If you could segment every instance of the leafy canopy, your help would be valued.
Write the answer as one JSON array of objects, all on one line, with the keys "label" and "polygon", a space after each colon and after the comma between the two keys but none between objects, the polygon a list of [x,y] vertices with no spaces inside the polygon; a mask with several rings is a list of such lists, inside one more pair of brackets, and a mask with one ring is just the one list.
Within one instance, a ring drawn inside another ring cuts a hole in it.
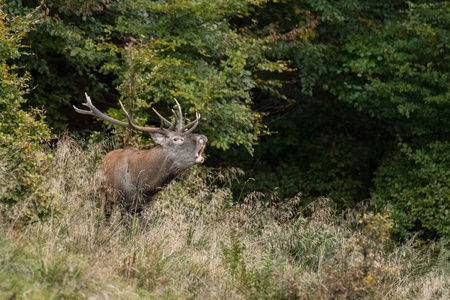
[{"label": "leafy canopy", "polygon": [[[253,102],[251,90],[264,83],[252,76],[253,72],[260,70],[276,72],[286,69],[285,62],[267,60],[264,54],[271,47],[266,38],[250,34],[243,28],[232,24],[231,20],[249,16],[253,9],[267,2],[250,0],[218,1],[152,1],[142,0],[111,2],[106,1],[98,6],[88,5],[84,2],[49,0],[42,9],[46,20],[28,40],[37,53],[34,57],[24,59],[22,63],[32,67],[32,73],[40,73],[35,78],[36,90],[30,95],[32,104],[46,104],[52,122],[58,129],[67,121],[56,112],[69,103],[81,102],[85,91],[91,95],[95,102],[107,107],[116,106],[121,98],[128,110],[136,117],[139,124],[157,124],[156,118],[148,108],[153,105],[165,115],[169,115],[174,103],[172,99],[176,97],[191,117],[197,110],[203,117],[200,130],[208,136],[211,145],[220,149],[228,149],[230,145],[241,145],[251,153],[260,135],[268,132],[261,122],[262,115],[251,108]],[[110,109],[108,113],[117,118],[125,118],[118,109]]]}]

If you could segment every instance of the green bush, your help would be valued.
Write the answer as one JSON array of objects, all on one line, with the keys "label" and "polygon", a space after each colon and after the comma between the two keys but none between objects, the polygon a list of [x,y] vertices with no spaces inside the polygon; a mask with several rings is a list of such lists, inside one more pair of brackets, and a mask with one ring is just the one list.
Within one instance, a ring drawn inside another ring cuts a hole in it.
[{"label": "green bush", "polygon": [[25,101],[23,97],[28,91],[27,83],[30,78],[29,73],[20,74],[21,69],[10,63],[10,60],[21,56],[21,39],[30,31],[37,20],[35,14],[31,14],[24,17],[9,15],[0,10],[0,67],[1,79],[0,100],[0,180],[2,184],[0,188],[0,196],[2,208],[8,208],[8,216],[15,218],[19,215],[29,220],[33,216],[41,217],[48,215],[50,207],[50,196],[41,185],[46,167],[52,156],[43,150],[51,136],[50,130],[44,121],[44,115],[42,110],[32,108],[27,110],[21,108]]},{"label": "green bush", "polygon": [[400,150],[389,160],[384,163],[379,169],[374,180],[375,184],[375,189],[373,193],[373,199],[378,206],[387,205],[395,222],[393,233],[396,238],[402,238],[409,232],[418,232],[425,238],[433,238],[437,236],[449,236],[450,230],[450,217],[449,213],[450,197],[450,143],[444,142],[433,142],[421,148],[413,149],[406,144],[400,144]]}]

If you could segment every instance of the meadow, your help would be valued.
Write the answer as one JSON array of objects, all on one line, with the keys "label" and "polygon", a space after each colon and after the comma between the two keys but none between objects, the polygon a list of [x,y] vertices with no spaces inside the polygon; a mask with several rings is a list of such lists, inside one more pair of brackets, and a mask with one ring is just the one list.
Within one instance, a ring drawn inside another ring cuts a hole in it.
[{"label": "meadow", "polygon": [[20,207],[14,217],[3,215],[0,225],[0,299],[450,299],[450,276],[449,255],[443,242],[422,243],[413,236],[401,244],[396,244],[388,237],[392,224],[388,212],[381,214],[366,213],[363,204],[354,209],[341,212],[334,211],[331,199],[319,198],[306,207],[299,206],[301,195],[278,202],[276,190],[271,196],[255,192],[233,198],[229,185],[235,179],[237,170],[232,169],[212,172],[205,169],[194,168],[166,188],[148,210],[150,221],[148,229],[141,230],[137,218],[131,230],[122,225],[117,211],[108,223],[101,214],[99,186],[101,179],[99,168],[101,159],[111,142],[80,146],[70,137],[62,137],[53,151],[54,158],[40,187],[52,195],[52,213],[48,219],[20,225]]}]

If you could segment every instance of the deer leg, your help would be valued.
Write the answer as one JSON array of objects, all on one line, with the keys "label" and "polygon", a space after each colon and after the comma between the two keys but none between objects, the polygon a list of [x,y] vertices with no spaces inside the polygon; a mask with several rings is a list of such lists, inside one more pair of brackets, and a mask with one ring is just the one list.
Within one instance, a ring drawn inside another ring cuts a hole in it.
[{"label": "deer leg", "polygon": [[144,195],[144,200],[145,206],[144,204],[140,214],[140,223],[141,231],[143,230],[147,230],[151,217],[151,210],[153,205],[153,201],[155,197],[154,193],[153,195]]},{"label": "deer leg", "polygon": [[123,191],[123,196],[120,207],[121,217],[122,221],[127,229],[132,229],[134,216],[141,211],[141,207],[137,197],[134,189],[130,190],[132,191],[128,190]]},{"label": "deer leg", "polygon": [[129,212],[126,208],[122,208],[121,211],[121,219],[124,225],[128,230],[132,229],[133,221],[133,214]]},{"label": "deer leg", "polygon": [[104,216],[106,221],[109,221],[110,218],[113,210],[113,205],[115,197],[114,193],[110,192],[104,192],[102,195],[101,212]]}]

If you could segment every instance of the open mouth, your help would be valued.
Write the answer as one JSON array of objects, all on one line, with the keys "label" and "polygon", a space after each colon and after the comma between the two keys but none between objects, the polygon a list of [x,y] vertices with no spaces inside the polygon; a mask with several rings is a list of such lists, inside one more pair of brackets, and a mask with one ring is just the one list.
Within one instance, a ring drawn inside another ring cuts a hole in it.
[{"label": "open mouth", "polygon": [[196,160],[195,158],[196,163],[203,163],[204,161],[204,157],[202,157],[202,155],[206,145],[206,143],[205,139],[202,138],[198,140],[201,145],[201,147],[196,154]]}]

